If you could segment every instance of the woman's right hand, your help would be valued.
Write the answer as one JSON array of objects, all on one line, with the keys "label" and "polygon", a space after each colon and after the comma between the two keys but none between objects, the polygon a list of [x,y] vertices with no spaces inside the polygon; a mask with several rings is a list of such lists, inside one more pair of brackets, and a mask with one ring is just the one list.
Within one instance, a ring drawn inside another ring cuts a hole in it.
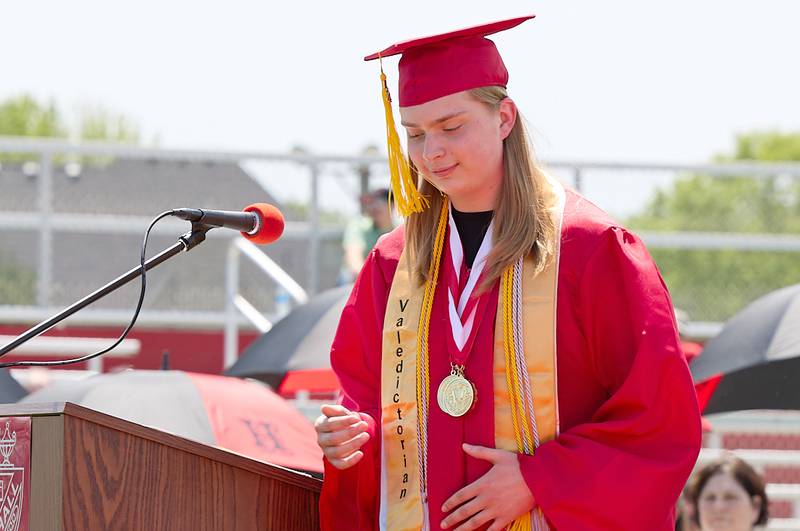
[{"label": "woman's right hand", "polygon": [[323,405],[321,409],[322,415],[316,419],[314,427],[317,433],[318,443],[329,462],[338,469],[342,470],[352,467],[362,459],[364,454],[360,449],[369,439],[370,435],[367,431],[368,425],[357,412],[353,412],[340,405]]}]

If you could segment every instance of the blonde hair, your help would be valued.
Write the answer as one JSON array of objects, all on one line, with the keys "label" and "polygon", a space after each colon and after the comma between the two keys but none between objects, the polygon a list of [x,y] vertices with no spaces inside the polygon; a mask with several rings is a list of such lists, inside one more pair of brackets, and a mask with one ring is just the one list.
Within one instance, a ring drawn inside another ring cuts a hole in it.
[{"label": "blonde hair", "polygon": [[[481,292],[491,287],[505,269],[523,255],[532,254],[536,273],[542,271],[553,256],[555,247],[555,230],[554,221],[550,211],[554,198],[542,169],[536,164],[522,117],[519,113],[509,136],[503,141],[503,163],[504,173],[502,187],[494,213],[493,248],[487,259],[485,278],[480,287]],[[424,283],[428,275],[439,214],[444,203],[442,195],[426,179],[420,179],[417,168],[411,163],[412,176],[417,181],[420,191],[430,202],[430,207],[407,218],[405,226],[405,236],[411,270],[420,283]],[[494,110],[499,110],[500,102],[509,96],[503,87],[490,86],[470,90],[469,95]]]}]

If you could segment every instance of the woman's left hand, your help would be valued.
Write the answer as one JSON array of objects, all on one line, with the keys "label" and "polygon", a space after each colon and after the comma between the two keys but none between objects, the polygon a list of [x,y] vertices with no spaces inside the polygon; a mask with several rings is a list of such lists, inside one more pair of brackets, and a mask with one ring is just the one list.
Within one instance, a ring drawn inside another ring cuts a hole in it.
[{"label": "woman's left hand", "polygon": [[519,516],[532,510],[534,506],[534,498],[525,482],[520,469],[516,454],[512,452],[479,446],[463,444],[464,451],[470,456],[490,462],[493,466],[485,475],[458,491],[441,506],[444,513],[454,511],[441,522],[443,530],[463,521],[454,531],[467,531],[476,529],[490,521],[494,521],[487,531],[500,531]]}]

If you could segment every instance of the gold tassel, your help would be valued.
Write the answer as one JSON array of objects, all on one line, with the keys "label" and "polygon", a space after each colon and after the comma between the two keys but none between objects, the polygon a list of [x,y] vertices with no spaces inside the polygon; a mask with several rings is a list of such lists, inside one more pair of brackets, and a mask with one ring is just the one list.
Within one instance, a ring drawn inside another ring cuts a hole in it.
[{"label": "gold tassel", "polygon": [[385,75],[381,66],[382,96],[385,112],[387,139],[387,146],[391,184],[392,196],[399,212],[402,216],[407,217],[411,214],[421,212],[428,207],[428,201],[418,191],[412,177],[408,161],[403,152],[395,124],[391,104],[391,99]]}]

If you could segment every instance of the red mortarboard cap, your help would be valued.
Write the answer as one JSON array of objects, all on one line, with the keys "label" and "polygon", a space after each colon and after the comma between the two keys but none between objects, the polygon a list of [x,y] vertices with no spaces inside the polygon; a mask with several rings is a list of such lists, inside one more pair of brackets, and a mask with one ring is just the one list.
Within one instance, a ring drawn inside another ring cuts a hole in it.
[{"label": "red mortarboard cap", "polygon": [[485,37],[512,28],[535,16],[531,15],[481,25],[432,36],[415,39],[395,44],[380,52],[365,57],[366,61],[402,54],[399,64],[399,105],[404,107],[421,104],[454,93],[485,86],[507,86],[508,73],[495,44]]}]

